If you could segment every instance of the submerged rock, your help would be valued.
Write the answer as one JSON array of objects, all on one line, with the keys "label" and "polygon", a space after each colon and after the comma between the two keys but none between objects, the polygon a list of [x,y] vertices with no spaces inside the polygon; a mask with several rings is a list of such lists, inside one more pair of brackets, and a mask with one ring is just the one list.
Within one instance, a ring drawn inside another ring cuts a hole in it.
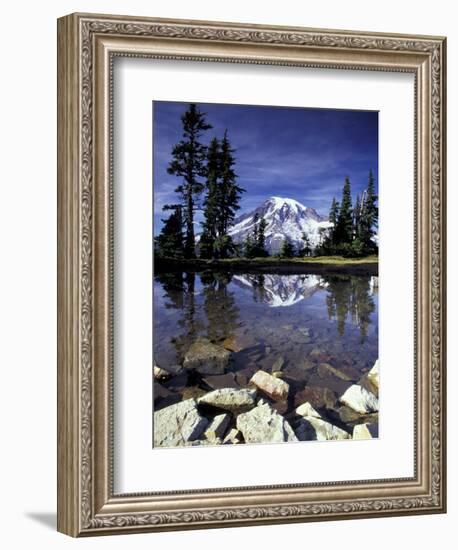
[{"label": "submerged rock", "polygon": [[230,388],[234,388],[236,389],[240,388],[240,384],[237,381],[234,374],[235,373],[230,373],[232,372],[220,375],[208,375],[203,378],[204,382],[214,389]]},{"label": "submerged rock", "polygon": [[321,377],[325,377],[331,375],[333,375],[338,378],[345,381],[349,381],[352,379],[343,372],[328,363],[321,363],[318,367],[318,375]]},{"label": "submerged rock", "polygon": [[274,362],[271,368],[272,373],[275,377],[275,373],[280,373],[285,363],[284,357],[280,356]]},{"label": "submerged rock", "polygon": [[260,370],[253,375],[249,383],[253,384],[274,400],[283,400],[287,399],[289,391],[289,384],[283,380],[279,379],[264,371]]},{"label": "submerged rock", "polygon": [[237,418],[237,427],[241,432],[246,443],[273,443],[291,441],[297,441],[297,438],[288,422],[279,414],[266,403],[262,403],[247,413],[240,414]]},{"label": "submerged rock", "polygon": [[370,424],[364,423],[366,424],[359,424],[354,426],[353,431],[353,439],[367,439],[378,438],[378,424]]},{"label": "submerged rock", "polygon": [[204,431],[208,425],[209,421],[199,413],[195,399],[189,399],[162,409],[154,413],[153,425],[154,437],[154,446],[170,447],[181,446],[200,438]]},{"label": "submerged rock", "polygon": [[205,338],[198,338],[191,346],[185,355],[183,364],[183,368],[195,370],[202,374],[223,374],[228,364],[230,356],[230,352],[228,350],[221,346],[214,344]]},{"label": "submerged rock", "polygon": [[237,338],[237,337],[233,335],[228,337],[222,342],[222,344],[224,348],[233,352],[239,352],[243,350],[245,346],[244,347],[243,343],[240,338]]},{"label": "submerged rock", "polygon": [[345,393],[341,396],[340,401],[360,414],[365,414],[378,411],[379,405],[378,398],[366,389],[359,385],[354,384],[347,389]]},{"label": "submerged rock", "polygon": [[205,430],[204,434],[207,440],[212,440],[223,439],[230,424],[231,420],[231,415],[228,413],[224,413],[214,417],[207,429]]},{"label": "submerged rock", "polygon": [[253,408],[256,404],[255,398],[256,394],[256,390],[225,388],[212,391],[201,397],[198,401],[199,405],[205,405],[236,413],[242,412]]},{"label": "submerged rock", "polygon": [[319,386],[307,386],[301,391],[296,393],[294,400],[295,406],[298,406],[305,402],[309,402],[314,408],[323,408],[332,409],[335,407],[337,400],[336,394],[328,388]]}]

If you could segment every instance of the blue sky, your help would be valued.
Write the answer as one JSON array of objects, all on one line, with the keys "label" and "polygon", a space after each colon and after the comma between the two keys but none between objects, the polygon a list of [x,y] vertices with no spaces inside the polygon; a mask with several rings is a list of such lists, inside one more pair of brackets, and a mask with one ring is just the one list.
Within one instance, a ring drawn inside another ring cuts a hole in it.
[{"label": "blue sky", "polygon": [[[333,196],[340,197],[345,176],[350,177],[353,197],[367,186],[368,170],[372,169],[378,184],[378,111],[364,111],[198,103],[200,110],[206,114],[206,120],[214,127],[203,134],[202,142],[208,143],[213,136],[222,137],[226,128],[235,153],[238,182],[247,191],[242,195],[240,214],[251,210],[273,195],[295,199],[307,206],[315,208],[320,214],[327,216]],[[155,234],[160,230],[162,218],[169,214],[162,212],[162,205],[178,200],[174,190],[180,179],[166,173],[173,145],[181,139],[181,115],[188,107],[188,103],[155,101],[153,107],[154,148],[153,153],[154,213]]]}]

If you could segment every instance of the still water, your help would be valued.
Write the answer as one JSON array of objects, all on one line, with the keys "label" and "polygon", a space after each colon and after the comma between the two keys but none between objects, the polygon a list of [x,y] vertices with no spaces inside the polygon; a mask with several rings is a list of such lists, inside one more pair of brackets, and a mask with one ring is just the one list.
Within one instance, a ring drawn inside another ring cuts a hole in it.
[{"label": "still water", "polygon": [[195,340],[202,336],[232,349],[231,361],[227,372],[218,379],[194,373],[183,373],[162,384],[155,383],[154,396],[154,408],[158,410],[184,398],[197,397],[216,387],[247,387],[251,376],[259,369],[270,371],[276,360],[282,363],[283,378],[291,385],[290,396],[281,413],[287,416],[303,401],[304,388],[327,388],[332,395],[339,396],[372,367],[378,356],[378,278],[369,276],[300,274],[250,273],[242,274],[217,271],[206,271],[201,273],[184,272],[157,274],[154,280],[154,360],[160,366],[180,365],[186,352]]}]

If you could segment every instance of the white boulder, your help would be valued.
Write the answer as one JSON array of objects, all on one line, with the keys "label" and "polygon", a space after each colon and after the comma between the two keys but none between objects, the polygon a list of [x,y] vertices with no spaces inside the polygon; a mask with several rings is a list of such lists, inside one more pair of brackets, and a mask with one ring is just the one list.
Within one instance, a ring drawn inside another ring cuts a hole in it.
[{"label": "white boulder", "polygon": [[356,384],[349,387],[343,395],[341,396],[340,401],[360,414],[366,414],[379,411],[379,402],[377,397],[366,389],[359,385]]},{"label": "white boulder", "polygon": [[210,392],[201,397],[198,401],[199,405],[205,405],[236,413],[245,411],[253,408],[256,404],[255,398],[256,396],[256,391],[247,389],[222,388]]},{"label": "white boulder", "polygon": [[209,421],[199,413],[195,399],[188,399],[162,409],[154,413],[153,423],[154,441],[154,447],[172,447],[185,445],[189,442],[198,439],[203,433],[207,426]]},{"label": "white boulder", "polygon": [[237,429],[241,432],[246,443],[274,443],[296,441],[298,440],[288,422],[279,414],[266,403],[262,403],[250,411],[239,415],[237,418]]}]

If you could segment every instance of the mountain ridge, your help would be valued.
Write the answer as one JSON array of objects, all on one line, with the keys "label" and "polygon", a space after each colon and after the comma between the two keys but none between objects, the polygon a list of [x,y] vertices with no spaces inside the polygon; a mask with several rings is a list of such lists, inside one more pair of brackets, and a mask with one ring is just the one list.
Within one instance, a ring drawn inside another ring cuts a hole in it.
[{"label": "mountain ridge", "polygon": [[256,214],[266,220],[265,236],[266,248],[270,254],[276,254],[280,251],[285,238],[299,250],[305,245],[302,237],[304,233],[309,239],[312,249],[318,245],[322,237],[322,233],[331,227],[331,223],[314,209],[305,205],[294,199],[283,197],[271,196],[253,210],[237,217],[229,230],[229,234],[235,243],[241,244],[246,240],[247,236],[253,232]]}]

